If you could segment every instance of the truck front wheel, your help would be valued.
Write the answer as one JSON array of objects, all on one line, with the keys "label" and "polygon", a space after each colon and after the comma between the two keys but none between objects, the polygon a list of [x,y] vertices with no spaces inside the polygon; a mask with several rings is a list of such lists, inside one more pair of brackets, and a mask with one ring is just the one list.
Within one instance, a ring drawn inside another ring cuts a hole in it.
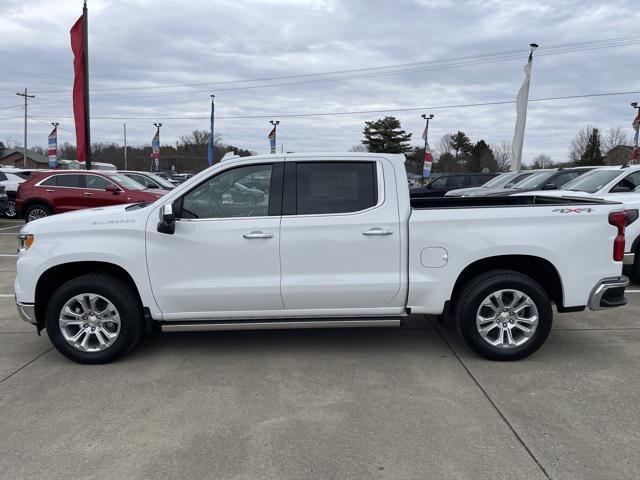
[{"label": "truck front wheel", "polygon": [[141,338],[143,327],[143,315],[139,299],[131,290],[131,286],[117,278],[106,274],[91,273],[69,280],[56,290],[49,301],[45,319],[47,334],[57,350],[70,359],[80,363],[94,364],[111,362],[130,351]]},{"label": "truck front wheel", "polygon": [[466,284],[458,297],[456,312],[458,330],[462,338],[471,349],[487,359],[507,361],[521,359],[533,353],[544,343],[550,332],[552,324],[553,312],[550,300],[546,292],[535,280],[518,272],[507,270],[493,270],[478,276]]}]

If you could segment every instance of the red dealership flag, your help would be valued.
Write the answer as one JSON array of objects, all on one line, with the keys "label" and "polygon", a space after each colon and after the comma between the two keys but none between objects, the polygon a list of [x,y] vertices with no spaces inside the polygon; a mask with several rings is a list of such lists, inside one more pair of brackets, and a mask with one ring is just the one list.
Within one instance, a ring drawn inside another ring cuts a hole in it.
[{"label": "red dealership flag", "polygon": [[83,14],[76,22],[70,30],[71,45],[74,56],[74,64],[73,107],[76,133],[77,153],[77,160],[87,162],[87,168],[90,168],[90,159],[89,108],[87,49],[87,9],[85,4]]}]

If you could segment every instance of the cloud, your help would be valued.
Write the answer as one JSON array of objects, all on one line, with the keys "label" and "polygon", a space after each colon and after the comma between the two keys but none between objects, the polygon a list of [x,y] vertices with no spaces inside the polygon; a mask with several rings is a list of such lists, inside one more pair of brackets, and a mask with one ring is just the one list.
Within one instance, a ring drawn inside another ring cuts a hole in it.
[{"label": "cloud", "polygon": [[[162,0],[89,0],[90,36],[91,112],[96,117],[154,117],[150,120],[92,120],[93,140],[122,142],[122,124],[126,121],[129,144],[150,143],[154,120],[163,121],[162,142],[171,143],[191,129],[208,129],[209,94],[216,93],[216,112],[219,117],[440,106],[513,99],[520,85],[528,44],[534,40],[542,46],[534,63],[531,98],[614,91],[636,90],[638,45],[544,56],[544,46],[635,35],[640,17],[635,0],[592,1],[424,0],[245,0],[179,3]],[[3,12],[0,33],[5,40],[0,46],[3,74],[0,78],[0,108],[21,103],[14,93],[26,86],[37,95],[29,111],[46,124],[30,121],[29,144],[45,145],[49,121],[61,121],[61,141],[74,141],[71,106],[72,64],[68,30],[81,13],[81,1],[0,0]],[[630,132],[631,110],[628,105],[634,95],[531,103],[524,152],[525,162],[543,152],[564,161],[571,139],[583,125],[622,126]],[[343,117],[280,118],[279,139],[289,151],[323,150],[343,151],[360,142],[363,122],[383,115],[363,114]],[[522,52],[504,61],[338,81],[291,83],[311,78],[135,90],[131,87],[227,82],[419,62],[450,60],[506,50]],[[429,129],[434,144],[441,135],[463,129],[474,141],[484,137],[490,144],[511,138],[515,119],[515,105],[434,109],[435,118]],[[268,151],[268,119],[221,119],[215,124],[224,141],[260,152]],[[396,113],[417,144],[423,127],[419,111]],[[0,120],[0,140],[23,138],[21,118]],[[227,90],[233,87],[267,84],[282,83],[274,87]],[[0,118],[20,114],[20,108],[0,110]],[[180,116],[206,117],[201,120],[170,120]]]}]

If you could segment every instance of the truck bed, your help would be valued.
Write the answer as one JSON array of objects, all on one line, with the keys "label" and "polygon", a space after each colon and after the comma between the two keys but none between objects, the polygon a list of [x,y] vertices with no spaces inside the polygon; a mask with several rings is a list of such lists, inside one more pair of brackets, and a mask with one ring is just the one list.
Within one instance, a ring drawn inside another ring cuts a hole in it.
[{"label": "truck bed", "polygon": [[513,206],[533,206],[537,205],[544,206],[589,205],[615,204],[616,202],[598,199],[579,197],[556,197],[535,195],[525,196],[506,196],[478,197],[443,197],[439,198],[429,197],[424,197],[410,198],[411,207],[418,210],[425,209],[460,208],[504,207]]}]

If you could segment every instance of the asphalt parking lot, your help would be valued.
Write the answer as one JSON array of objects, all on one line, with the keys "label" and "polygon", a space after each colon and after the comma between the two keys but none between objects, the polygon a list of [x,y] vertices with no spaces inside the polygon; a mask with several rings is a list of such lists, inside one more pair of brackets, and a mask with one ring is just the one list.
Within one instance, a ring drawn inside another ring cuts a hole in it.
[{"label": "asphalt parking lot", "polygon": [[553,331],[546,345],[532,357],[516,363],[491,363],[469,352],[451,331],[416,315],[398,329],[183,333],[159,334],[145,339],[133,353],[115,364],[89,367],[73,363],[53,350],[46,336],[37,337],[33,328],[17,318],[11,286],[15,272],[15,236],[20,223],[0,220],[0,477],[8,479],[133,479],[204,478],[227,479],[438,479],[442,478],[543,479],[637,479],[640,472],[640,285],[631,287],[629,306],[611,311],[557,315]]}]

